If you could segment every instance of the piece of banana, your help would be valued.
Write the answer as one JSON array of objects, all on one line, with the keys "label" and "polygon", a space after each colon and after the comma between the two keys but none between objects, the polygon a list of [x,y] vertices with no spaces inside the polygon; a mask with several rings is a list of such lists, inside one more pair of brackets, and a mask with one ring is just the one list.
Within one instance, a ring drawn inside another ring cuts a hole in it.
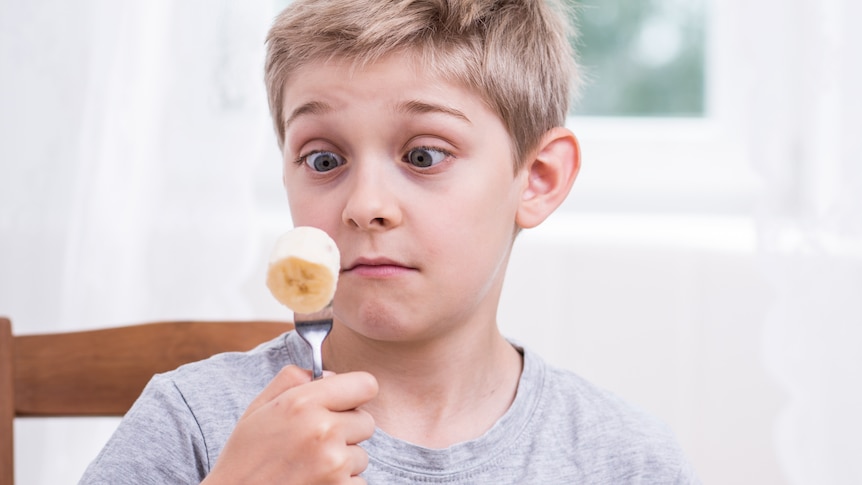
[{"label": "piece of banana", "polygon": [[336,288],[340,267],[340,253],[334,241],[322,230],[307,226],[299,226],[280,236],[270,257],[266,283],[272,294],[278,301],[297,313],[312,313],[322,310],[332,301]]}]

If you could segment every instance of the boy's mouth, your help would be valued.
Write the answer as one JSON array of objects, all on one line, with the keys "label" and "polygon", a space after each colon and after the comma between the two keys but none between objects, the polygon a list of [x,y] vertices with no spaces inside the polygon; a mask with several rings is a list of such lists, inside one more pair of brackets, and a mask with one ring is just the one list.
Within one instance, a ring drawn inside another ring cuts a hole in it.
[{"label": "boy's mouth", "polygon": [[397,276],[408,271],[412,271],[417,269],[387,258],[358,258],[342,269],[342,273],[352,273],[360,276],[375,277],[388,277]]}]

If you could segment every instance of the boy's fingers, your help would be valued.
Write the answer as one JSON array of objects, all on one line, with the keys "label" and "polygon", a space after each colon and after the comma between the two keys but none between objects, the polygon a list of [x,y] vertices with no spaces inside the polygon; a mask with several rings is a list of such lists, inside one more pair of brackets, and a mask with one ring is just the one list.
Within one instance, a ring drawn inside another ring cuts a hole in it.
[{"label": "boy's fingers", "polygon": [[356,409],[343,412],[344,419],[349,420],[349,424],[344,427],[345,431],[344,440],[349,445],[355,445],[371,437],[375,430],[375,423],[373,417],[367,412],[363,410]]},{"label": "boy's fingers", "polygon": [[288,365],[283,368],[264,389],[251,403],[243,414],[248,415],[279,396],[288,390],[299,385],[307,383],[312,381],[311,372],[294,365]]},{"label": "boy's fingers", "polygon": [[354,409],[374,398],[378,391],[378,383],[372,375],[366,372],[358,371],[335,375],[323,379],[314,391],[314,398],[329,410],[334,411],[346,411]]},{"label": "boy's fingers", "polygon": [[374,398],[378,391],[378,385],[376,380],[371,374],[364,372],[353,372],[342,374],[336,374],[329,372],[325,372],[325,378],[319,381],[312,381],[311,372],[294,365],[290,365],[283,368],[259,395],[249,405],[244,415],[249,415],[266,404],[282,396],[286,399],[292,399],[296,397],[295,393],[288,392],[301,385],[311,383],[316,385],[302,390],[305,400],[319,403],[331,411],[344,411],[351,410]]},{"label": "boy's fingers", "polygon": [[352,469],[350,472],[351,476],[356,476],[363,472],[367,467],[369,462],[369,458],[367,453],[364,449],[357,445],[352,445],[347,447],[347,453],[349,454],[352,465]]}]

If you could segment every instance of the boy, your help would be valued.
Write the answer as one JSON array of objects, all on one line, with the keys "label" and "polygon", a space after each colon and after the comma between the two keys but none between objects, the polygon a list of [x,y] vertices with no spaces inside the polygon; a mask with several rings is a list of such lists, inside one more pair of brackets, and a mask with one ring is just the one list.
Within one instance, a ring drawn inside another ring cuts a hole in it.
[{"label": "boy", "polygon": [[547,366],[535,355],[508,342],[497,330],[496,312],[508,257],[518,231],[539,225],[565,199],[579,169],[579,150],[575,136],[563,127],[575,71],[562,13],[542,0],[296,0],[277,19],[268,38],[266,80],[275,127],[283,156],[283,178],[294,224],[319,227],[331,235],[341,250],[341,273],[334,303],[335,325],[323,348],[327,378],[311,381],[306,345],[293,333],[244,354],[224,354],[154,378],[81,483],[204,483],[208,484],[295,483],[455,483],[459,484],[694,483],[694,478],[672,437],[662,426],[572,374]]}]

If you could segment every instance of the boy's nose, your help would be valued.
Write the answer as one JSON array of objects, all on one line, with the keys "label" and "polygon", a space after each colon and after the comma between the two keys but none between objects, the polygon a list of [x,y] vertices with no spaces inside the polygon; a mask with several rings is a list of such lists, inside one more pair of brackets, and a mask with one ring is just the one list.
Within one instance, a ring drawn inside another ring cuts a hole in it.
[{"label": "boy's nose", "polygon": [[350,226],[365,230],[383,230],[393,228],[401,223],[402,214],[398,200],[390,185],[391,181],[386,180],[382,170],[375,170],[365,169],[357,171],[351,181],[349,194],[342,215],[343,222]]}]

